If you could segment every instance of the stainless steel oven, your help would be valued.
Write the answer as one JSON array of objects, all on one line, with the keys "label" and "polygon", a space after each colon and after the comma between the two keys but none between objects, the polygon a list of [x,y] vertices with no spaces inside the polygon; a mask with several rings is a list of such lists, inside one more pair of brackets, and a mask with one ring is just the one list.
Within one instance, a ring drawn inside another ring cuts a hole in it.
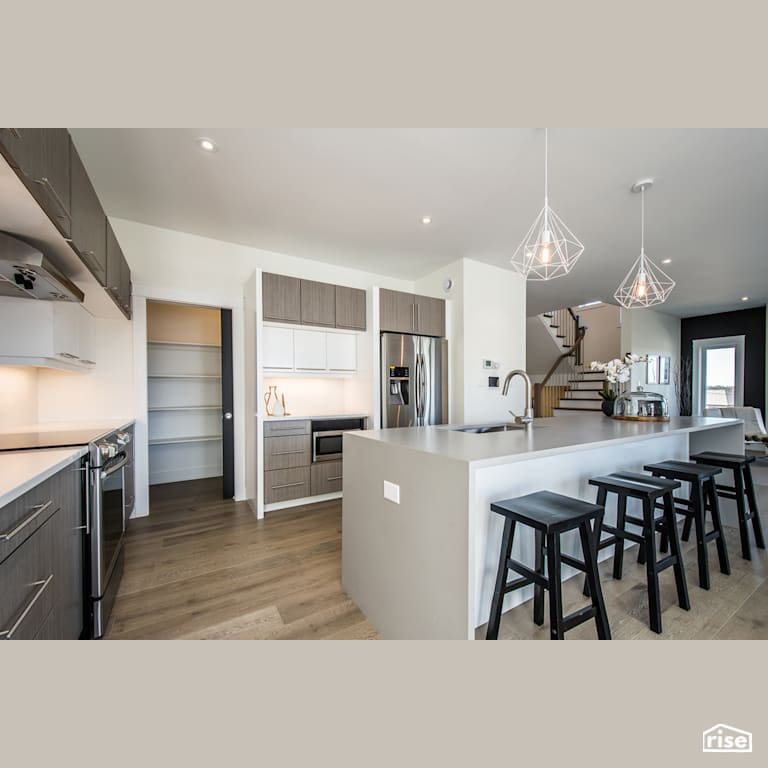
[{"label": "stainless steel oven", "polygon": [[123,563],[123,539],[127,519],[132,507],[134,491],[132,487],[133,426],[111,434],[89,446],[89,490],[88,529],[90,541],[90,595],[93,638],[99,638],[104,634],[122,573]]},{"label": "stainless steel oven", "polygon": [[365,429],[366,418],[346,418],[338,419],[312,420],[312,463],[342,459],[343,454],[343,432],[351,430]]}]

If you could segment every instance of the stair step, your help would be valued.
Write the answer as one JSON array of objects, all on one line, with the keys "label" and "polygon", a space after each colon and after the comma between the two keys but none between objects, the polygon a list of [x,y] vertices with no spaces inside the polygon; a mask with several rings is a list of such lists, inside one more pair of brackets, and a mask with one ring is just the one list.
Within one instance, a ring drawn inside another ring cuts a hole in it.
[{"label": "stair step", "polygon": [[603,387],[583,386],[580,385],[587,384],[593,384],[596,382],[575,382],[576,386],[568,386],[571,391],[597,392],[602,391]]},{"label": "stair step", "polygon": [[570,407],[561,406],[553,408],[553,411],[568,411],[591,412],[602,412],[602,408],[578,408]]},{"label": "stair step", "polygon": [[578,410],[601,410],[601,403],[596,400],[563,399],[560,399],[558,407],[567,409]]},{"label": "stair step", "polygon": [[598,394],[601,390],[572,389],[568,391],[570,395],[565,399],[583,400],[587,400],[595,402],[599,402],[603,399]]}]

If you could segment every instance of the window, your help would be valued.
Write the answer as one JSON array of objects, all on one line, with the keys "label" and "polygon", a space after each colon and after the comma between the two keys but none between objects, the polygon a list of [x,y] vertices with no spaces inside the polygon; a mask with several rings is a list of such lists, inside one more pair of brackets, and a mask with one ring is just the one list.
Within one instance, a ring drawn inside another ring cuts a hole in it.
[{"label": "window", "polygon": [[693,412],[697,415],[720,415],[719,407],[743,407],[744,351],[744,335],[693,341]]}]

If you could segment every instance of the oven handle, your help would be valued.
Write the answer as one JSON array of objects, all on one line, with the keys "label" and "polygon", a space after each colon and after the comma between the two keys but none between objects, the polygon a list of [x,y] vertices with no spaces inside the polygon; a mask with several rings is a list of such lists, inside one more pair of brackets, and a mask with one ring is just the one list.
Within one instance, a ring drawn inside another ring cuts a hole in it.
[{"label": "oven handle", "polygon": [[126,454],[125,458],[115,465],[106,470],[101,471],[100,474],[101,479],[103,480],[112,475],[112,474],[126,466],[129,462],[129,458]]}]

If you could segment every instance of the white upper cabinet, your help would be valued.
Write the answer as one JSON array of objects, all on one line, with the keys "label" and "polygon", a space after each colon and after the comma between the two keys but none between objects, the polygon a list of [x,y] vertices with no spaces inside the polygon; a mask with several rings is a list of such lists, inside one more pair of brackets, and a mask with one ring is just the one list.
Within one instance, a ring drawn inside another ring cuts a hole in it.
[{"label": "white upper cabinet", "polygon": [[93,367],[91,339],[91,317],[81,305],[73,303],[25,299],[5,298],[0,301],[0,325],[4,330],[0,337],[0,363],[20,365],[27,364],[71,370],[86,370]]},{"label": "white upper cabinet", "polygon": [[293,330],[294,340],[294,365],[296,370],[323,371],[328,369],[326,346],[327,333],[322,331]]},{"label": "white upper cabinet", "polygon": [[261,366],[266,372],[278,372],[341,374],[358,372],[358,334],[344,332],[298,329],[264,324],[263,328]]},{"label": "white upper cabinet", "polygon": [[357,336],[352,333],[327,333],[327,361],[328,369],[334,371],[357,371]]},{"label": "white upper cabinet", "polygon": [[263,328],[263,352],[262,359],[264,368],[279,370],[293,370],[294,364],[293,330],[279,327],[265,326]]}]

